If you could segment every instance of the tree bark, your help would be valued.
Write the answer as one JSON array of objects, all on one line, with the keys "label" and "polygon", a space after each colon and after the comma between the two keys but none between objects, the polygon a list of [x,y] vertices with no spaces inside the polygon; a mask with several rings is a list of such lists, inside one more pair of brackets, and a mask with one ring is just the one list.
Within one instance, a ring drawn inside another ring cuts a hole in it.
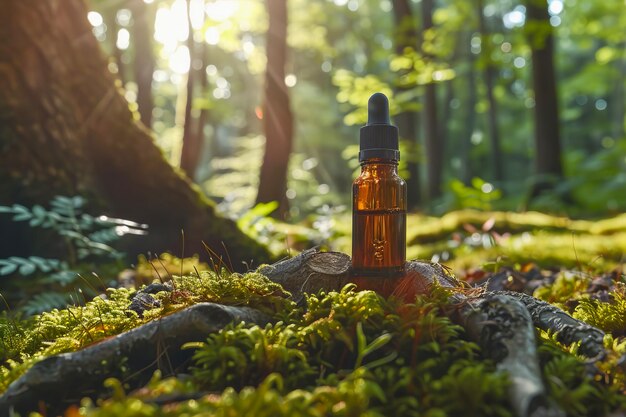
[{"label": "tree bark", "polygon": [[545,2],[541,0],[526,0],[527,11],[526,34],[529,40],[531,50],[533,85],[535,100],[534,112],[535,120],[536,182],[531,193],[531,198],[551,189],[563,175],[561,160],[561,151],[557,88],[554,65],[554,49],[553,30],[549,20],[549,16]]},{"label": "tree bark", "polygon": [[[0,141],[0,204],[20,204],[47,203],[56,195],[85,195],[92,204],[91,208],[104,214],[148,224],[150,228],[148,236],[133,238],[125,249],[132,255],[148,251],[157,252],[167,250],[180,254],[182,229],[185,233],[187,253],[204,253],[201,244],[202,239],[219,255],[227,258],[227,252],[237,270],[243,261],[263,262],[269,258],[267,250],[242,233],[233,222],[216,216],[213,206],[189,181],[170,166],[143,125],[135,121],[126,101],[120,93],[86,18],[87,10],[83,0],[16,1],[0,0],[3,11],[0,17],[0,125],[4,127]],[[17,249],[8,245],[2,247],[1,257],[14,254]],[[11,222],[3,216],[1,229]],[[32,254],[33,239],[25,250]]]},{"label": "tree bark", "polygon": [[[443,154],[444,144],[439,130],[437,112],[437,99],[435,82],[425,85],[424,98],[424,122],[425,144],[427,172],[427,193],[430,201],[441,196],[441,188],[443,168]],[[422,8],[423,30],[425,32],[433,27],[432,14],[433,16],[434,0],[422,0]]]},{"label": "tree bark", "polygon": [[479,0],[478,5],[479,28],[482,42],[481,43],[484,62],[483,65],[483,75],[485,84],[487,100],[489,104],[487,116],[487,124],[490,138],[492,166],[492,173],[494,181],[501,182],[503,179],[502,155],[501,151],[499,129],[498,130],[497,104],[493,93],[494,85],[494,68],[491,57],[492,51],[491,44],[488,38],[488,31],[486,25],[482,0]]},{"label": "tree bark", "polygon": [[142,0],[134,0],[131,4],[134,23],[133,27],[135,59],[134,65],[135,79],[137,86],[137,103],[141,121],[147,128],[151,128],[152,122],[152,113],[154,105],[152,91],[152,85],[153,75],[155,68],[155,59],[153,51],[152,40],[153,26],[154,16],[149,6]]},{"label": "tree bark", "polygon": [[[420,206],[421,184],[420,186],[419,164],[415,157],[419,148],[417,114],[413,111],[405,111],[395,116],[396,124],[399,130],[400,137],[411,143],[414,148],[414,151],[407,161],[407,168],[410,176],[406,179],[408,192],[407,197],[407,204],[409,209],[414,209]],[[395,27],[394,34],[394,38],[396,54],[401,55],[409,48],[414,50],[417,46],[417,30],[414,16],[408,0],[392,0]],[[406,87],[397,86],[396,88],[398,94],[416,87]]]},{"label": "tree bark", "polygon": [[293,120],[287,87],[284,82],[287,53],[287,27],[288,21],[287,0],[266,0],[269,22],[266,47],[267,55],[267,64],[265,78],[265,97],[263,107],[263,124],[266,140],[265,151],[260,173],[260,180],[256,203],[264,203],[274,201],[279,202],[279,208],[274,214],[279,217],[284,217],[288,209],[286,194],[287,178],[289,158],[292,149],[293,135]]}]

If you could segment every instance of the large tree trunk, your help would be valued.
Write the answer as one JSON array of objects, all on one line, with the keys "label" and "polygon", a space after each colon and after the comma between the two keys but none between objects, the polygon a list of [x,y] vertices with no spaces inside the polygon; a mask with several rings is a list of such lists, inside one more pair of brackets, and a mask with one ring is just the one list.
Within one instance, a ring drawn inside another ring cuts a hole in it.
[{"label": "large tree trunk", "polygon": [[479,28],[481,36],[482,51],[484,59],[483,73],[486,90],[486,94],[489,105],[487,116],[487,122],[490,140],[492,161],[493,176],[493,180],[500,183],[503,179],[502,155],[501,151],[499,130],[497,124],[497,104],[493,93],[494,85],[494,69],[491,56],[492,54],[491,42],[488,38],[488,31],[486,25],[483,7],[483,2],[479,0],[478,5]]},{"label": "large tree trunk", "polygon": [[[402,55],[407,48],[415,49],[417,46],[417,29],[413,13],[408,0],[393,0],[392,4],[393,6],[395,29],[394,37],[396,54]],[[404,111],[395,117],[396,122],[401,138],[410,142],[414,148],[413,154],[416,154],[419,147],[418,133],[417,114],[413,111]],[[420,186],[419,163],[412,154],[407,162],[407,167],[409,172],[409,176],[406,180],[408,189],[407,202],[409,208],[417,208],[420,203],[421,186]],[[416,87],[404,87],[400,86],[396,88],[398,94]]]},{"label": "large tree trunk", "polygon": [[[425,147],[427,163],[427,186],[428,198],[431,200],[441,196],[441,188],[443,168],[443,152],[444,146],[438,125],[436,87],[434,81],[425,86],[424,101],[424,121]],[[422,8],[423,30],[424,32],[433,27],[433,23],[432,19],[434,4],[434,0],[422,0]]]},{"label": "large tree trunk", "polygon": [[[155,145],[149,131],[135,121],[127,103],[118,90],[97,42],[86,19],[87,10],[83,0],[0,0],[3,12],[0,16],[0,125],[0,204],[47,202],[54,196],[80,194],[87,196],[93,207],[108,214],[149,224],[151,229],[146,237],[133,239],[134,246],[125,249],[131,253],[170,250],[177,252],[181,250],[181,230],[185,231],[187,252],[201,252],[201,239],[219,254],[226,255],[224,244],[236,269],[242,261],[265,261],[269,257],[267,251],[242,233],[233,222],[217,216],[211,203],[202,196],[187,179],[172,168]],[[0,258],[16,248],[4,246]],[[0,217],[3,232],[7,220]]]},{"label": "large tree trunk", "polygon": [[533,88],[535,96],[535,133],[536,173],[538,177],[531,194],[531,198],[553,187],[555,183],[563,174],[561,160],[561,153],[557,90],[554,65],[554,50],[553,31],[549,21],[549,16],[545,1],[539,0],[526,0],[527,10],[527,33],[531,48],[533,83]]},{"label": "large tree trunk", "polygon": [[142,0],[133,0],[131,6],[134,23],[133,27],[135,59],[134,65],[135,79],[137,86],[137,103],[142,123],[147,127],[151,129],[153,106],[152,85],[153,75],[155,68],[155,58],[153,53],[152,38],[154,16],[149,6]]},{"label": "large tree trunk", "polygon": [[265,98],[263,108],[263,123],[266,140],[265,151],[260,174],[260,182],[256,202],[261,203],[273,201],[277,201],[279,205],[276,215],[283,218],[288,210],[288,205],[285,194],[286,192],[288,165],[293,141],[293,119],[290,107],[288,91],[284,81],[287,52],[287,25],[288,21],[287,0],[267,0],[267,7],[269,18],[266,49],[267,53],[267,63],[265,79]]}]

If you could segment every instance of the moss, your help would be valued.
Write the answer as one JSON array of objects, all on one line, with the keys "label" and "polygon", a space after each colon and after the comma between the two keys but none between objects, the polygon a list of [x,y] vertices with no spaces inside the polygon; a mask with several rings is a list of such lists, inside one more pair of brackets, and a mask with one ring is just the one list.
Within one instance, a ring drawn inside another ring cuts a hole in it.
[{"label": "moss", "polygon": [[56,309],[23,321],[5,316],[0,318],[0,329],[3,342],[0,354],[0,392],[5,390],[8,385],[39,360],[54,354],[74,351],[110,336],[115,335],[139,326],[149,321],[199,302],[216,302],[229,305],[249,305],[271,313],[289,309],[294,304],[285,298],[288,294],[278,285],[258,273],[230,274],[224,270],[220,273],[206,271],[194,276],[173,277],[174,292],[159,292],[155,297],[160,301],[161,307],[147,311],[142,318],[128,309],[135,291],[123,288],[107,290],[105,297],[97,297],[81,306],[70,306],[64,309]]},{"label": "moss", "polygon": [[[353,286],[347,286],[342,291],[307,296],[307,308],[294,310],[282,322],[264,327],[240,325],[231,326],[212,336],[205,342],[188,346],[196,349],[192,370],[193,380],[155,380],[136,394],[127,396],[119,390],[117,396],[98,405],[90,404],[84,408],[83,415],[104,416],[124,415],[127,406],[146,415],[179,415],[203,412],[218,415],[292,416],[359,415],[377,416],[398,415],[456,415],[508,416],[507,376],[496,371],[493,363],[482,358],[476,345],[465,340],[462,329],[452,323],[440,312],[438,298],[421,297],[414,303],[405,305],[381,298],[371,291],[355,292]],[[149,403],[158,395],[179,395],[197,391],[220,392],[197,400],[184,401],[160,410]]]},{"label": "moss", "polygon": [[581,300],[574,310],[573,317],[586,322],[592,325],[616,336],[626,336],[626,285],[622,283],[617,283],[615,291],[611,293],[610,300],[606,302],[586,298]]},{"label": "moss", "polygon": [[[12,380],[38,358],[53,351],[76,348],[89,342],[86,329],[97,329],[96,307],[111,303],[111,320],[120,330],[202,301],[216,301],[228,304],[249,305],[264,309],[280,321],[263,327],[242,324],[231,325],[200,343],[189,344],[186,349],[195,349],[191,366],[184,375],[162,379],[157,372],[151,383],[129,394],[121,381],[109,380],[105,384],[113,393],[112,397],[96,402],[85,400],[75,414],[86,416],[176,416],[201,414],[223,416],[249,415],[262,416],[390,416],[511,416],[507,375],[497,371],[495,364],[482,356],[478,345],[468,341],[462,328],[450,322],[443,312],[448,295],[443,288],[407,304],[382,297],[371,291],[356,291],[352,284],[337,292],[307,295],[305,306],[298,307],[284,298],[285,291],[259,274],[230,274],[224,271],[174,278],[175,291],[156,294],[163,307],[148,311],[143,319],[127,314],[126,309],[133,290],[111,290],[106,300],[94,300],[83,307],[72,307],[76,320],[64,309],[36,317],[30,322],[2,323],[12,334],[33,335],[37,326],[41,327],[39,345],[35,344],[30,356],[5,364],[3,379]],[[623,373],[617,365],[626,350],[625,339],[609,335],[605,343],[611,354],[606,360],[596,364],[596,375],[589,373],[589,366],[572,351],[565,351],[550,335],[542,334],[540,341],[540,358],[550,398],[564,409],[569,416],[602,415],[625,406]],[[584,299],[586,284],[579,285],[577,275],[562,274],[542,295],[556,304],[563,302],[567,293]],[[162,397],[181,399],[165,407],[156,406]],[[581,316],[586,309],[580,308],[580,318],[591,321],[592,317]],[[606,321],[606,329],[618,322]],[[615,306],[622,308],[623,298]]]},{"label": "moss", "polygon": [[[407,215],[407,259],[430,259],[434,257],[462,275],[465,270],[496,262],[511,264],[532,262],[540,266],[570,268],[588,271],[608,270],[621,264],[626,250],[626,215],[593,221],[572,219],[535,212],[516,213],[512,212],[483,212],[472,210],[462,210],[436,217],[414,214]],[[333,241],[333,248],[350,253],[350,222],[348,213],[336,221],[337,228],[336,232],[344,236]]]}]

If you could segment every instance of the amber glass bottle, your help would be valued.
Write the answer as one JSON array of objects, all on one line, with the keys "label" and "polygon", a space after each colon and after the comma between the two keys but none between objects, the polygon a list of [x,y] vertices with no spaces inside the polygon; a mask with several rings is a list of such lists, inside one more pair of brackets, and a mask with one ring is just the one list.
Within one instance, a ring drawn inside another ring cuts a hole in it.
[{"label": "amber glass bottle", "polygon": [[388,100],[384,94],[376,93],[370,97],[368,104],[368,123],[360,130],[360,147],[359,158],[361,165],[361,175],[353,182],[353,209],[352,260],[353,274],[359,276],[395,276],[403,273],[406,257],[406,196],[407,190],[405,181],[398,176],[398,162],[400,157],[398,147],[398,129],[390,124]]}]

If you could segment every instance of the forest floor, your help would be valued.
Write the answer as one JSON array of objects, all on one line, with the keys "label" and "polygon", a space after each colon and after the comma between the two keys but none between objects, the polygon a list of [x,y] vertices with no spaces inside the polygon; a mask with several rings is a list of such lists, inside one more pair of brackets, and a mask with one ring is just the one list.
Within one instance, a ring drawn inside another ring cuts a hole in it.
[{"label": "forest floor", "polygon": [[[88,302],[24,319],[5,314],[1,318],[0,392],[6,391],[38,363],[56,355],[80,351],[193,306],[208,302],[240,307],[251,307],[263,313],[264,317],[199,335],[184,347],[185,359],[173,367],[174,359],[160,357],[139,372],[122,360],[101,388],[64,397],[67,403],[46,408],[44,401],[21,410],[72,416],[178,416],[202,413],[221,416],[353,416],[419,415],[424,416],[514,416],[508,389],[511,378],[467,336],[466,331],[448,318],[449,291],[432,291],[407,304],[349,286],[340,291],[307,295],[306,303],[295,304],[280,287],[259,273],[235,274],[189,259],[182,261],[166,254],[157,265],[142,260],[134,271],[135,282],[145,284],[154,279],[167,281],[173,276],[174,286],[140,291],[124,288],[112,289]],[[438,218],[410,215],[408,219],[408,257],[442,263],[473,287],[521,292],[548,302],[580,320],[605,332],[606,358],[592,361],[577,353],[577,345],[563,346],[553,334],[537,331],[538,359],[549,402],[569,416],[623,416],[626,409],[626,382],[624,360],[626,353],[626,279],[623,262],[626,251],[626,215],[597,221],[573,220],[536,213],[459,211]],[[349,223],[349,218],[334,220],[336,235],[329,246],[348,253]],[[86,374],[98,374],[98,369],[85,369]]]}]

